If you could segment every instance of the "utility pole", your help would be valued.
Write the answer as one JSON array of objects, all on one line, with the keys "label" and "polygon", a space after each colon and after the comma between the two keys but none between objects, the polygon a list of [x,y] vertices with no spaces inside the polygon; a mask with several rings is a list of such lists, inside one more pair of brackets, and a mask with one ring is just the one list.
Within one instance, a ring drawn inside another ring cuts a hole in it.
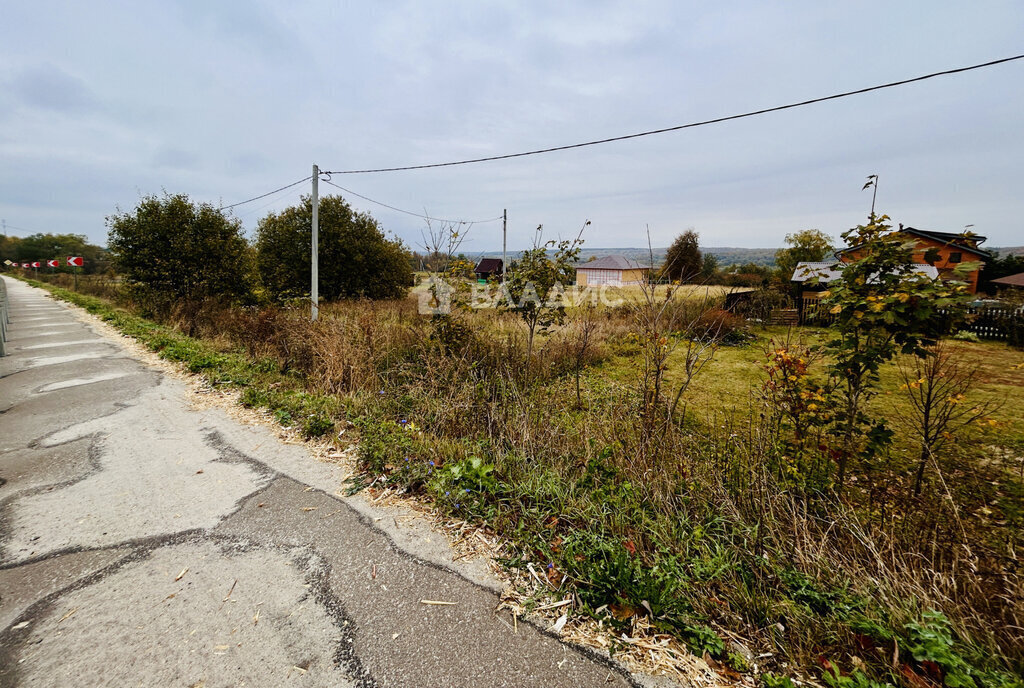
[{"label": "utility pole", "polygon": [[319,203],[318,194],[318,185],[319,169],[315,163],[312,168],[312,197],[311,201],[312,209],[311,278],[311,321],[318,321],[318,207]]},{"label": "utility pole", "polygon": [[503,209],[503,239],[502,262],[502,276],[501,283],[505,284],[505,274],[507,269],[506,256],[507,234],[507,209]]}]

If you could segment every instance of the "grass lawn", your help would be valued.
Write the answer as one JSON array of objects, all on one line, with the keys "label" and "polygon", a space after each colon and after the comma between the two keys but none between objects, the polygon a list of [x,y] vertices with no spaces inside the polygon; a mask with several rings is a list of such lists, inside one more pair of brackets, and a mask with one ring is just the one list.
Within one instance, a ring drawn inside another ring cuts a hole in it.
[{"label": "grass lawn", "polygon": [[[717,414],[745,414],[750,404],[756,403],[765,377],[766,351],[774,341],[779,347],[788,340],[808,346],[824,344],[831,335],[828,329],[771,326],[766,328],[754,327],[751,331],[757,339],[741,346],[722,346],[694,380],[687,394],[690,409],[699,417],[710,418]],[[1001,405],[990,414],[998,424],[988,432],[993,444],[1024,453],[1024,352],[997,341],[952,341],[966,365],[975,369],[977,377],[973,400],[993,400]],[[873,416],[890,417],[892,405],[907,406],[907,400],[899,394],[899,381],[895,364],[889,363],[882,368],[880,392],[871,402],[869,409]],[[593,370],[592,374],[625,385],[631,385],[636,379],[636,360],[631,355],[618,355]],[[666,379],[671,383],[678,381],[684,353],[678,349],[670,361]]]}]

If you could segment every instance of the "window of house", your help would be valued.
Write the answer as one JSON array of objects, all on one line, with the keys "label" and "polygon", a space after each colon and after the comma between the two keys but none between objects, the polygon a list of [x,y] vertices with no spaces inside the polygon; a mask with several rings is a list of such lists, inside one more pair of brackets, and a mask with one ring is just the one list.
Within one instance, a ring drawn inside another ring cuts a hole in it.
[{"label": "window of house", "polygon": [[958,263],[962,262],[962,254],[959,252],[954,252],[949,254],[949,263]]}]

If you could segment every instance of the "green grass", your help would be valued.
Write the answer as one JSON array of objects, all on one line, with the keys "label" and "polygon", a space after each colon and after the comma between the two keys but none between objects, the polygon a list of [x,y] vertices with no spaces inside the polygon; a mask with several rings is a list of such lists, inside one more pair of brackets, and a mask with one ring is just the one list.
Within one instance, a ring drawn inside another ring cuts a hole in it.
[{"label": "green grass", "polygon": [[305,436],[316,437],[330,434],[343,407],[336,397],[307,393],[301,379],[279,372],[276,362],[271,360],[254,360],[239,351],[226,351],[209,342],[187,336],[172,328],[152,322],[104,300],[33,280],[24,280],[33,286],[47,290],[57,298],[78,306],[143,344],[164,359],[181,364],[189,371],[200,375],[213,385],[243,390],[242,401],[245,406],[269,409],[283,426],[300,426]]},{"label": "green grass", "polygon": [[[813,667],[822,657],[848,668],[853,651],[868,663],[866,671],[824,681],[847,688],[866,688],[870,680],[900,682],[888,663],[896,641],[901,661],[920,669],[920,661],[932,662],[959,678],[970,673],[977,688],[1010,684],[1004,667],[1021,658],[994,657],[977,623],[962,633],[973,608],[949,603],[950,619],[936,614],[915,580],[878,580],[842,567],[842,547],[858,544],[836,532],[852,510],[826,494],[808,498],[805,523],[792,518],[786,483],[771,475],[781,450],[776,445],[752,446],[758,420],[757,395],[764,378],[765,346],[786,336],[785,328],[754,329],[757,340],[740,347],[721,346],[687,395],[687,418],[648,465],[637,445],[637,344],[625,340],[623,322],[608,323],[600,354],[584,374],[584,405],[577,409],[573,382],[552,336],[551,366],[522,385],[505,360],[522,356],[513,344],[517,321],[492,313],[472,313],[465,332],[455,332],[451,342],[438,343],[429,322],[391,304],[339,303],[324,309],[325,326],[342,344],[325,364],[362,365],[364,378],[337,395],[313,394],[314,380],[291,371],[289,353],[254,359],[229,346],[191,338],[98,299],[35,283],[101,317],[159,353],[216,383],[242,389],[242,404],[271,410],[283,425],[301,424],[309,436],[327,432],[345,408],[360,431],[359,460],[371,480],[380,477],[432,500],[438,510],[491,527],[512,545],[507,566],[534,565],[576,599],[576,609],[627,633],[631,616],[649,614],[656,629],[682,637],[697,654],[707,653],[741,670],[743,662],[722,642],[723,628],[778,658],[770,668]],[[983,431],[970,446],[980,459],[993,445],[1019,452],[1022,429],[1017,409],[1024,407],[1024,354],[1000,344],[964,343],[964,355],[980,372],[979,393],[1004,399],[996,427]],[[986,535],[1019,539],[1020,497],[1008,482],[980,493],[1005,521],[997,524],[965,512],[966,527],[987,547]],[[871,409],[880,414],[900,400],[891,367],[882,372],[882,391]],[[805,344],[821,344],[828,332],[799,329]],[[887,508],[906,498],[898,479]],[[880,506],[872,501],[862,511],[869,525]],[[678,354],[669,362],[668,383],[677,379]],[[899,437],[892,455],[909,450]],[[797,534],[815,545],[801,550]],[[374,346],[378,357],[359,358]],[[750,487],[755,470],[764,482]],[[920,646],[921,661],[906,649]]]}]

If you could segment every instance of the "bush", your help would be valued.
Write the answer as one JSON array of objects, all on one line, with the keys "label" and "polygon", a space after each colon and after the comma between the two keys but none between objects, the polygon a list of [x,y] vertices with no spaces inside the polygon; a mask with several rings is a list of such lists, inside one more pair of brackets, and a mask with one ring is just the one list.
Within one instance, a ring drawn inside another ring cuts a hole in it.
[{"label": "bush", "polygon": [[[341,196],[327,196],[319,200],[319,294],[323,300],[334,300],[343,297],[364,297],[372,299],[401,298],[413,282],[408,251],[399,240],[388,240],[376,220],[368,214],[354,211]],[[256,246],[257,261],[264,285],[273,298],[279,301],[300,297],[309,298],[311,265],[312,211],[311,197],[304,197],[301,205],[268,215],[259,222]]]},{"label": "bush", "polygon": [[151,312],[166,313],[172,306],[187,302],[198,303],[210,297],[243,300],[252,299],[254,283],[252,256],[243,234],[240,220],[228,218],[210,204],[193,204],[185,194],[165,194],[163,198],[146,196],[132,212],[116,213],[107,217],[109,247],[126,284],[132,287]]}]

